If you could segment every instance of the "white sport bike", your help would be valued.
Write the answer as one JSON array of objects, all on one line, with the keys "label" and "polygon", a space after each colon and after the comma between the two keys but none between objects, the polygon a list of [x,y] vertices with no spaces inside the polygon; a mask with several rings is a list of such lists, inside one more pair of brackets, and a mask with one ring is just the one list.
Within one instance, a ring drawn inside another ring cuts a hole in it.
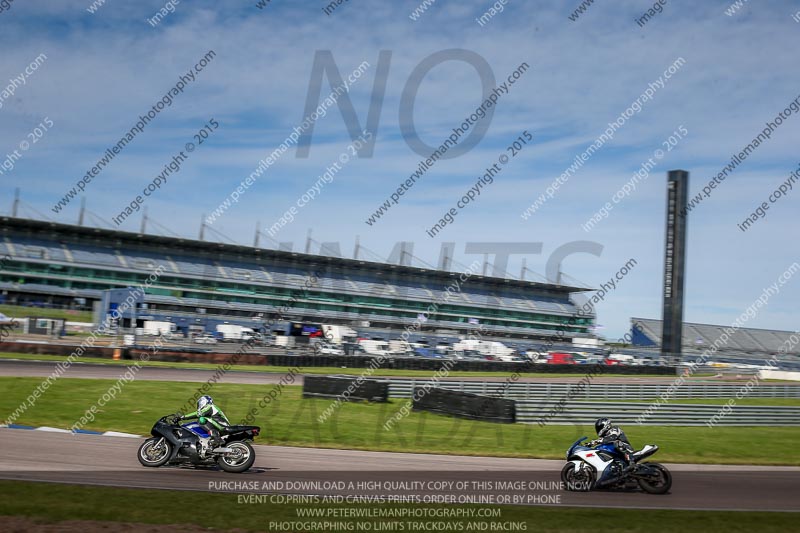
[{"label": "white sport bike", "polygon": [[561,479],[568,491],[588,491],[601,488],[629,489],[638,485],[643,490],[651,494],[665,494],[671,489],[672,478],[669,470],[659,463],[640,463],[640,461],[654,454],[658,449],[658,445],[646,445],[631,455],[636,466],[624,473],[626,463],[612,444],[602,444],[590,446],[580,444],[588,438],[584,436],[575,442],[566,453],[567,462],[561,473]]}]

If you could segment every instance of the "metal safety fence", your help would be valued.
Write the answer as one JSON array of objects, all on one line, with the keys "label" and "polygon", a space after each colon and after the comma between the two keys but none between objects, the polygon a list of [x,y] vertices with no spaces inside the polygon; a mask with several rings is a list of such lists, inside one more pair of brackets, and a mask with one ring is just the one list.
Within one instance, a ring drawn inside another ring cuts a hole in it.
[{"label": "metal safety fence", "polygon": [[[576,383],[532,382],[476,381],[453,380],[439,381],[436,386],[462,392],[492,396],[501,396],[506,398],[556,400],[562,399],[594,401],[601,400],[634,400],[655,399],[666,393],[676,399],[703,398],[733,398],[745,387],[743,383],[687,382],[669,392],[674,380],[666,380],[662,383],[589,383],[579,388]],[[766,383],[761,382],[758,387],[748,389],[747,396],[761,398],[800,398],[800,384]],[[414,387],[424,385],[429,380],[423,379],[399,379],[389,378],[389,397],[410,398]]]}]

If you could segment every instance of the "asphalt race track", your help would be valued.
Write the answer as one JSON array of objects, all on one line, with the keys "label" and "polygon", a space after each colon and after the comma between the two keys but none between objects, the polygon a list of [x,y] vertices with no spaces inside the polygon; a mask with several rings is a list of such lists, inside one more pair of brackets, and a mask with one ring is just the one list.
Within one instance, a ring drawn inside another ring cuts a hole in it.
[{"label": "asphalt race track", "polygon": [[[216,370],[209,370],[143,366],[137,373],[137,380],[204,382],[213,376]],[[48,377],[55,369],[57,362],[4,359],[0,359],[0,376],[27,377]],[[75,362],[62,377],[69,378],[118,379],[120,375],[125,373],[127,366],[121,365]],[[280,372],[244,371],[228,371],[217,381],[223,383],[252,384],[277,384],[285,374]],[[674,380],[675,376],[652,377],[620,376],[594,376],[591,381],[598,383],[627,383],[631,384],[654,383],[662,383]],[[517,382],[539,382],[552,380],[559,382],[578,382],[586,376],[580,374],[573,376],[554,376],[520,377]],[[499,375],[495,377],[453,377],[452,380],[467,381],[505,381],[507,376]],[[296,385],[302,385],[302,378],[297,378]],[[330,374],[335,374],[337,370],[332,368]],[[380,378],[380,372],[376,371],[375,376]]]},{"label": "asphalt race track", "polygon": [[[610,492],[574,493],[552,488],[559,480],[561,461],[391,453],[266,446],[256,446],[257,459],[253,469],[244,474],[229,474],[213,468],[165,467],[156,469],[141,467],[135,456],[142,439],[7,429],[0,429],[0,442],[4,451],[0,460],[0,478],[7,479],[158,489],[196,490],[241,493],[366,495],[371,494],[438,495],[467,493],[480,498],[490,493],[519,494],[518,504],[634,508],[800,511],[800,467],[668,465],[673,474],[673,488],[670,494],[658,496],[637,492]],[[474,482],[523,481],[538,483],[536,491],[490,490],[455,491],[435,487],[433,483],[455,483],[460,481]],[[343,481],[397,484],[393,490],[347,490],[331,485]],[[257,485],[259,489],[242,488],[243,481]]]},{"label": "asphalt race track", "polygon": [[[187,369],[164,367],[143,366],[138,370],[136,379],[146,381],[162,381],[205,382],[215,374],[216,370]],[[0,376],[29,377],[47,378],[55,369],[57,362],[38,361],[8,360],[2,359],[0,363]],[[125,365],[88,363],[76,362],[63,374],[64,378],[105,379],[117,379],[129,368]],[[248,384],[277,384],[284,374],[266,372],[228,371],[217,381],[221,383]]]},{"label": "asphalt race track", "polygon": [[[257,459],[253,468],[245,474],[229,474],[216,469],[185,467],[144,468],[138,462],[135,455],[142,439],[0,428],[0,440],[4,453],[0,459],[0,479],[11,479],[158,489],[194,490],[242,493],[370,495],[435,495],[445,498],[466,494],[473,498],[504,495],[518,498],[511,503],[551,505],[637,508],[800,511],[800,467],[776,467],[701,465],[668,465],[673,475],[673,488],[670,494],[658,496],[635,492],[600,491],[589,493],[566,492],[557,487],[562,461],[374,452],[267,446],[256,446]],[[215,371],[143,366],[136,377],[141,380],[203,382],[212,376]],[[0,376],[46,377],[54,370],[55,362],[0,360]],[[106,379],[117,379],[125,370],[125,366],[75,363],[63,377]],[[270,384],[279,382],[283,373],[231,371],[222,376],[221,382],[247,384]],[[344,490],[335,483],[344,481],[385,483],[397,488],[389,491],[364,489]],[[539,487],[534,491],[485,489],[490,483],[526,481]],[[429,482],[469,482],[475,490],[450,490],[432,487]],[[660,378],[598,377],[597,381],[658,382]],[[557,377],[558,382],[582,380],[579,375],[572,378]],[[252,491],[251,482],[261,488]]]}]

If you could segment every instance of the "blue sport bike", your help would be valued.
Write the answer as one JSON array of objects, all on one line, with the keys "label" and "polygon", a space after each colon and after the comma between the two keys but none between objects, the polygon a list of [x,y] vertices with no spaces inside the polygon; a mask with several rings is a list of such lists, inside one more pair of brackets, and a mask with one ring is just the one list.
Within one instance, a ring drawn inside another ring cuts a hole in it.
[{"label": "blue sport bike", "polygon": [[204,453],[199,446],[200,439],[210,436],[195,420],[181,425],[176,415],[167,415],[156,422],[151,430],[151,437],[143,442],[138,451],[139,462],[145,467],[158,467],[168,464],[191,464],[197,466],[217,465],[226,472],[239,473],[244,472],[252,466],[255,460],[255,452],[251,444],[252,440],[259,435],[260,426],[234,425],[223,428],[220,432],[221,446]]},{"label": "blue sport bike", "polygon": [[631,455],[635,466],[625,473],[625,462],[612,444],[597,444],[591,441],[588,445],[580,444],[588,438],[584,436],[575,442],[566,453],[567,464],[562,468],[561,479],[568,491],[588,491],[601,488],[630,489],[637,486],[649,494],[666,494],[672,486],[672,475],[662,464],[648,462],[640,463],[640,461],[652,455],[659,449],[657,445],[646,445]]}]

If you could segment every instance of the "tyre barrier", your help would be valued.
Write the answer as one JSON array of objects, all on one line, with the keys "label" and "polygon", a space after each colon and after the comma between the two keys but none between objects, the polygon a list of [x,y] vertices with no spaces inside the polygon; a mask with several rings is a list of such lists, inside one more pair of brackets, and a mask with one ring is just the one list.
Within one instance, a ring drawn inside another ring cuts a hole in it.
[{"label": "tyre barrier", "polygon": [[330,376],[304,375],[302,397],[307,398],[339,398],[343,401],[352,401],[364,400],[372,402],[387,402],[389,395],[389,383],[384,380],[366,379],[349,376]]},{"label": "tyre barrier", "polygon": [[413,411],[425,411],[470,419],[502,423],[516,423],[516,401],[491,397],[439,388],[427,389],[423,387],[415,387],[413,398]]}]

